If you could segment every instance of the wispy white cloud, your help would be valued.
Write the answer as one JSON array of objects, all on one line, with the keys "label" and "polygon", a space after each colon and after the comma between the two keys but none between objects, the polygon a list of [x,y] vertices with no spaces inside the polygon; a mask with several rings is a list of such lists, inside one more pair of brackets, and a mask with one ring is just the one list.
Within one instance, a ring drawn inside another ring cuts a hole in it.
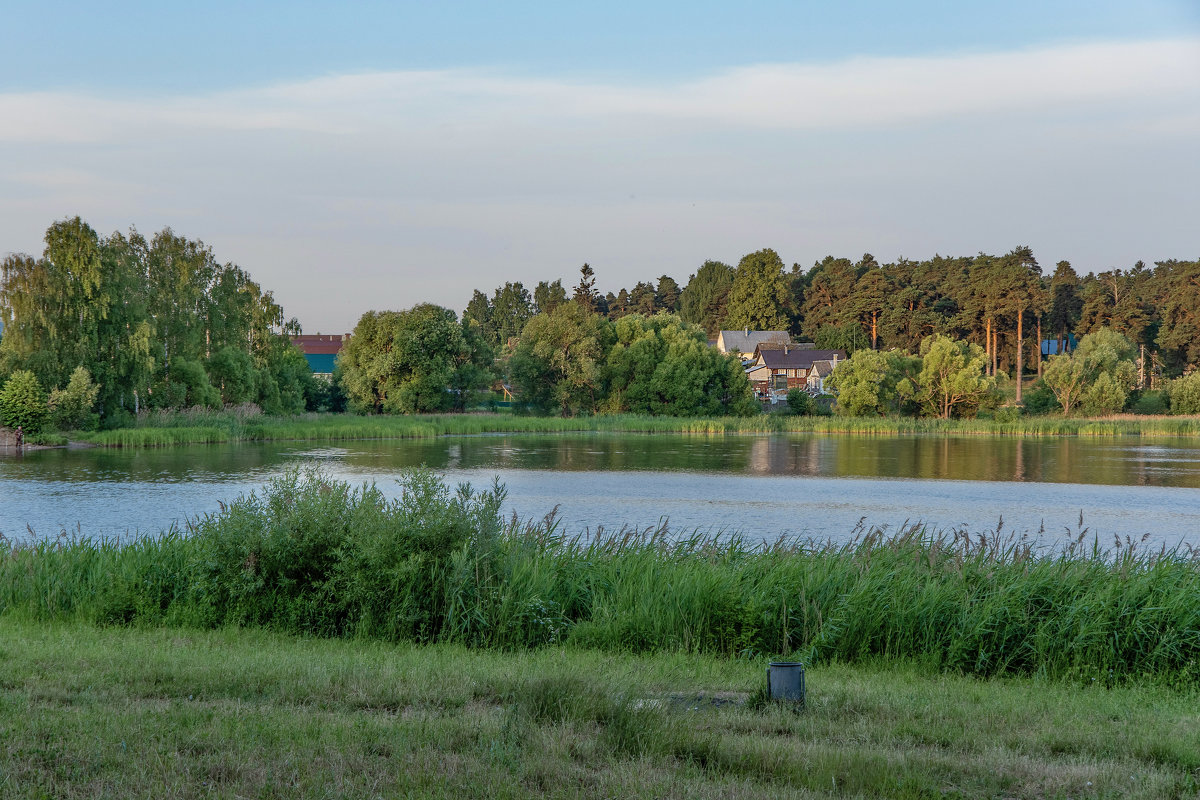
[{"label": "wispy white cloud", "polygon": [[968,115],[1056,111],[1197,97],[1200,92],[1200,38],[1146,42],[1077,44],[1026,51],[918,58],[856,58],[829,64],[770,64],[741,67],[694,80],[667,85],[584,83],[551,79],[515,78],[488,71],[412,71],[343,75],[207,95],[163,97],[108,97],[52,92],[0,94],[0,141],[99,141],[132,129],[151,134],[172,130],[243,131],[281,130],[347,135],[372,130],[453,122],[468,128],[523,121],[628,119],[642,124],[699,123],[747,129],[823,130],[912,123]]},{"label": "wispy white cloud", "polygon": [[346,328],[368,307],[402,307],[424,299],[460,308],[473,288],[487,288],[502,280],[566,277],[585,259],[598,267],[605,290],[669,272],[682,280],[707,257],[729,260],[764,246],[776,247],[785,259],[805,262],[831,252],[888,258],[1033,245],[1045,264],[1068,257],[1085,269],[1165,256],[1194,257],[1200,164],[1193,151],[1200,123],[1200,39],[1080,44],[1015,52],[747,66],[675,83],[605,83],[522,77],[486,70],[415,71],[341,75],[217,93],[151,97],[50,92],[0,94],[0,251],[39,251],[41,233],[51,220],[79,213],[105,232],[135,224],[147,232],[165,225],[210,242],[220,256],[243,264],[311,328]]}]

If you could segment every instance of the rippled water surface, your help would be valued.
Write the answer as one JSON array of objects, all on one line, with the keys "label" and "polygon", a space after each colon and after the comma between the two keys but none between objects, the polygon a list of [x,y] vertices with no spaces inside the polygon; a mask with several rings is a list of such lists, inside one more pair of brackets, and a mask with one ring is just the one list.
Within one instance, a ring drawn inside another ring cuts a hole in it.
[{"label": "rippled water surface", "polygon": [[317,464],[331,476],[355,482],[373,481],[390,493],[401,470],[423,464],[444,473],[450,481],[488,484],[497,476],[509,489],[509,509],[524,517],[540,517],[557,507],[568,532],[656,525],[666,518],[672,531],[735,531],[761,539],[798,534],[843,539],[861,522],[895,528],[907,521],[922,521],[935,527],[995,530],[1003,517],[1003,530],[1038,536],[1048,543],[1084,527],[1110,545],[1115,537],[1169,544],[1200,541],[1200,441],[1127,438],[1024,440],[994,437],[771,435],[721,436],[655,436],[620,434],[494,435],[417,440],[357,442],[331,447],[300,443],[217,445],[155,450],[47,450],[0,456],[0,534],[17,539],[58,535],[63,530],[96,537],[151,533],[219,509],[219,504],[257,487],[294,465]]}]

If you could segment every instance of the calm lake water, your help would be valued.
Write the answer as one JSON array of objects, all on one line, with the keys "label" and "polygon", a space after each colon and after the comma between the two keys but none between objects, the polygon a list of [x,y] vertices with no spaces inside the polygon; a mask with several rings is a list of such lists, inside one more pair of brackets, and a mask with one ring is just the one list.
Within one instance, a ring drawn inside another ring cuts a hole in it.
[{"label": "calm lake water", "polygon": [[718,436],[574,435],[492,435],[416,440],[355,442],[329,447],[303,443],[216,445],[157,450],[47,450],[0,456],[0,534],[15,539],[55,536],[64,530],[94,537],[152,534],[219,508],[219,504],[260,486],[292,465],[317,464],[330,476],[357,483],[370,480],[394,495],[399,472],[423,464],[443,473],[449,481],[485,486],[496,476],[509,488],[508,509],[524,518],[541,517],[557,507],[568,533],[652,526],[667,518],[672,531],[736,532],[771,541],[781,536],[849,537],[860,521],[894,530],[906,521],[920,521],[935,527],[993,531],[1003,517],[1003,530],[1039,536],[1047,545],[1079,530],[1079,520],[1105,544],[1128,537],[1154,544],[1200,543],[1200,440],[1160,440],[1150,445],[1137,438],[1023,440],[988,437],[775,435]]}]

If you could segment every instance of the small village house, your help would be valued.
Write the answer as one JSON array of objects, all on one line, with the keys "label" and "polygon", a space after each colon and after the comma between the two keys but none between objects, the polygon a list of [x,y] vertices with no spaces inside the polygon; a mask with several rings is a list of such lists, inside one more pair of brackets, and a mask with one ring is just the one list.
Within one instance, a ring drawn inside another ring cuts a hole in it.
[{"label": "small village house", "polygon": [[314,376],[328,380],[332,379],[337,356],[350,337],[350,334],[309,334],[290,337],[292,343],[299,348],[304,355]]},{"label": "small village house", "polygon": [[823,392],[825,379],[835,369],[838,362],[846,358],[845,350],[820,350],[810,345],[800,346],[786,345],[779,349],[767,347],[757,349],[757,357],[747,369],[747,375],[758,398],[776,401],[791,389],[802,388],[815,394]]}]

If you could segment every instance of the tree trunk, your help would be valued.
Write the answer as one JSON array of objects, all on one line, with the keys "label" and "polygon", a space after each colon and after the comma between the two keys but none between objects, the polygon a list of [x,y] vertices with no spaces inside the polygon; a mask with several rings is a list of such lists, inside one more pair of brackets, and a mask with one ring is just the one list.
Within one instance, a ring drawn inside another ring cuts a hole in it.
[{"label": "tree trunk", "polygon": [[990,375],[994,374],[992,370],[991,347],[991,319],[989,315],[985,322],[985,353],[986,357],[985,364],[985,370],[986,374]]},{"label": "tree trunk", "polygon": [[874,312],[872,313],[871,328],[872,350],[877,350],[877,322],[878,314]]},{"label": "tree trunk", "polygon": [[1016,385],[1015,404],[1019,406],[1022,405],[1023,352],[1023,309],[1018,309],[1017,320],[1017,331],[1016,364],[1015,372],[1016,376]]},{"label": "tree trunk", "polygon": [[992,342],[991,345],[991,374],[994,378],[998,371],[998,326],[993,325],[991,331]]},{"label": "tree trunk", "polygon": [[1037,326],[1037,346],[1035,352],[1036,352],[1037,366],[1037,376],[1040,380],[1042,376],[1042,335],[1042,321],[1041,316],[1039,316]]}]

